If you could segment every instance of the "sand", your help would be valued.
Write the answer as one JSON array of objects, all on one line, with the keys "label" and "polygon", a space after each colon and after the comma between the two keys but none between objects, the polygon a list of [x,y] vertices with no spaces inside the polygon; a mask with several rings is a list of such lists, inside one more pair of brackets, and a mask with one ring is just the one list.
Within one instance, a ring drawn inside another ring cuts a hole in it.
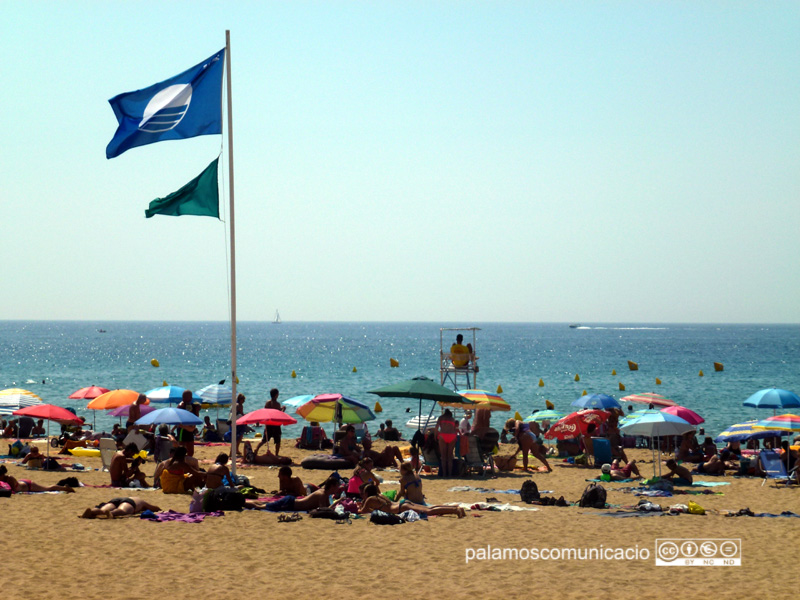
[{"label": "sand", "polygon": [[[84,520],[76,517],[86,508],[115,496],[140,495],[164,509],[188,511],[189,496],[164,495],[159,491],[129,491],[82,486],[75,494],[30,494],[0,500],[0,521],[5,542],[2,593],[3,599],[119,599],[161,596],[169,598],[233,598],[251,594],[269,598],[335,597],[426,598],[440,596],[451,598],[587,598],[591,597],[650,598],[707,595],[712,598],[789,597],[795,592],[800,519],[725,517],[716,512],[748,507],[755,512],[800,511],[800,488],[778,488],[759,479],[724,477],[732,485],[715,488],[724,495],[678,496],[653,500],[665,506],[693,499],[712,514],[644,517],[623,519],[598,516],[595,509],[545,506],[534,512],[468,512],[467,518],[443,517],[395,526],[376,526],[363,519],[344,524],[306,517],[296,523],[278,523],[276,514],[251,511],[231,513],[196,524],[148,522],[135,517],[112,520]],[[518,495],[446,491],[457,485],[517,490],[526,478],[533,477],[541,489],[576,502],[595,469],[561,466],[556,460],[554,473],[505,473],[495,478],[471,477],[445,480],[425,475],[423,488],[430,503],[485,501],[488,495],[523,507]],[[741,538],[742,567],[661,567],[655,565],[655,539]],[[639,553],[640,559],[618,560],[465,560],[468,550],[488,549],[620,548]],[[10,474],[48,485],[72,474],[88,485],[109,484],[109,475],[96,469],[82,474],[30,471],[6,461]],[[238,470],[266,490],[277,489],[277,468],[249,467]],[[635,505],[639,498],[613,489],[631,484],[607,484],[609,504]],[[305,482],[320,483],[328,473],[294,469]],[[196,457],[209,461],[225,447],[197,447]],[[291,448],[281,449],[297,462],[309,453]],[[99,469],[100,459],[82,457],[73,461]],[[399,480],[398,472],[378,471],[385,480]],[[635,458],[647,461],[650,452],[634,451]],[[155,464],[149,462],[144,471],[151,476]],[[645,474],[652,472],[652,464],[641,465]]]}]

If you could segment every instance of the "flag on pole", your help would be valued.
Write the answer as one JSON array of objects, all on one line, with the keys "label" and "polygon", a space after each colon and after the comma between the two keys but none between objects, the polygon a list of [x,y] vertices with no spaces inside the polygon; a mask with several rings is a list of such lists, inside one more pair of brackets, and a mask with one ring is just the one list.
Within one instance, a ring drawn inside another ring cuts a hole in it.
[{"label": "flag on pole", "polygon": [[178,75],[144,89],[117,95],[109,101],[119,123],[118,128],[106,151],[107,159],[118,156],[128,149],[165,140],[178,139],[221,133],[222,113],[221,109],[222,79],[225,48],[211,57]]},{"label": "flag on pole", "polygon": [[175,192],[163,198],[159,198],[151,202],[145,212],[147,219],[157,214],[172,216],[189,215],[219,217],[218,173],[218,157],[199,175],[194,179]]}]

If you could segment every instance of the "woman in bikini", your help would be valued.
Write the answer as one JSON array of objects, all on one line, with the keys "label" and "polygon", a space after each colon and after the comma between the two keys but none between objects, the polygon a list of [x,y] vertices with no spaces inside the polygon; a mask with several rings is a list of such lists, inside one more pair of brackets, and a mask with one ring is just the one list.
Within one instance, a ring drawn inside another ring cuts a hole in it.
[{"label": "woman in bikini", "polygon": [[371,458],[363,458],[358,464],[348,482],[346,493],[349,498],[359,500],[363,498],[362,490],[366,484],[372,484],[378,487],[379,481],[372,471],[373,466],[373,462]]},{"label": "woman in bikini", "polygon": [[398,502],[402,497],[415,504],[426,505],[422,489],[422,483],[421,479],[417,474],[413,466],[410,462],[404,462],[400,467],[401,478],[400,479],[400,489],[397,498]]},{"label": "woman in bikini", "polygon": [[527,472],[528,466],[528,454],[531,454],[545,465],[547,472],[552,472],[552,469],[547,461],[542,441],[540,437],[541,431],[537,423],[533,422],[529,424],[514,419],[510,419],[506,422],[505,429],[514,434],[518,444],[518,448],[513,456],[516,457],[519,452],[522,451],[523,461],[523,467]]},{"label": "woman in bikini", "polygon": [[9,485],[13,493],[38,492],[60,491],[70,493],[76,492],[72,487],[56,485],[50,486],[43,486],[33,482],[29,479],[17,479],[12,476],[8,475],[7,468],[5,465],[0,465],[0,481]]},{"label": "woman in bikini", "polygon": [[441,474],[445,477],[451,476],[453,471],[453,465],[456,441],[458,436],[458,425],[455,420],[450,409],[445,409],[444,413],[438,418],[435,430],[438,441],[440,454],[440,468]]},{"label": "woman in bikini", "polygon": [[399,502],[393,502],[384,496],[380,495],[376,486],[370,484],[364,487],[365,498],[359,506],[358,514],[370,514],[375,510],[379,510],[391,514],[399,514],[407,510],[412,510],[420,514],[433,516],[446,515],[457,515],[459,519],[466,516],[464,509],[456,506],[424,506],[407,500],[403,500]]},{"label": "woman in bikini", "polygon": [[180,494],[191,493],[195,488],[203,485],[206,478],[206,473],[197,469],[186,462],[187,451],[185,447],[179,447],[174,450],[173,457],[167,461],[160,475],[160,482],[163,493],[168,494]]}]

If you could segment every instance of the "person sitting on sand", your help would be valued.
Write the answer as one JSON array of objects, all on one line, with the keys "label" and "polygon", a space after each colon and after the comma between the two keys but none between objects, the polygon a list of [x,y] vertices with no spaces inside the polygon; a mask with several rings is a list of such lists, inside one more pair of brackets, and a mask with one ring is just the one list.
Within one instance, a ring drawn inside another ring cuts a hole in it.
[{"label": "person sitting on sand", "polygon": [[693,485],[693,477],[691,472],[686,467],[679,465],[675,459],[668,459],[665,464],[669,471],[667,474],[662,474],[660,478],[672,480],[676,485]]},{"label": "person sitting on sand", "polygon": [[372,441],[365,437],[362,443],[363,447],[362,458],[371,458],[374,464],[378,468],[394,468],[403,463],[404,459],[402,453],[398,447],[393,445],[387,445],[380,453],[372,450]]},{"label": "person sitting on sand", "polygon": [[129,498],[114,498],[106,502],[98,504],[95,508],[87,508],[79,518],[89,519],[106,518],[114,518],[138,514],[146,510],[157,512],[161,510],[158,506],[152,505],[139,497],[131,497]]},{"label": "person sitting on sand", "polygon": [[172,458],[167,461],[162,472],[160,474],[160,482],[163,493],[168,494],[181,494],[190,493],[197,487],[202,487],[206,479],[206,473],[194,467],[185,460],[187,456],[187,451],[185,447],[179,447],[174,450]]},{"label": "person sitting on sand", "polygon": [[204,418],[204,426],[202,432],[202,437],[203,441],[207,442],[212,443],[222,442],[222,438],[219,434],[215,426],[211,422],[210,418],[207,414]]},{"label": "person sitting on sand", "polygon": [[509,419],[506,423],[505,427],[509,432],[513,434],[517,441],[518,447],[512,456],[516,457],[519,452],[522,451],[524,471],[528,471],[528,454],[531,454],[545,465],[547,472],[552,472],[552,469],[547,461],[541,437],[541,430],[536,422],[526,423],[513,419]]},{"label": "person sitting on sand", "polygon": [[267,465],[271,466],[278,465],[288,465],[292,464],[292,459],[287,456],[278,456],[271,453],[267,447],[264,448],[264,454],[258,454],[258,447],[254,453],[251,443],[245,440],[244,445],[244,454],[242,458],[243,463],[259,465]]},{"label": "person sitting on sand", "polygon": [[737,468],[734,466],[729,466],[726,462],[721,459],[719,455],[713,454],[707,462],[702,462],[697,465],[693,472],[698,474],[719,475],[724,475],[725,469],[728,468]]},{"label": "person sitting on sand", "polygon": [[360,450],[356,440],[355,429],[353,425],[347,425],[344,430],[345,435],[339,440],[338,444],[333,447],[333,454],[349,460],[353,465],[357,464],[360,458]]},{"label": "person sitting on sand", "polygon": [[412,510],[422,515],[436,516],[443,515],[457,515],[459,519],[466,516],[464,509],[456,506],[425,506],[406,500],[399,502],[393,502],[379,493],[377,486],[370,484],[364,487],[365,498],[359,506],[358,514],[370,514],[375,510],[379,510],[391,514],[399,514],[408,510]]},{"label": "person sitting on sand", "polygon": [[355,499],[359,499],[363,498],[363,490],[364,486],[371,483],[379,487],[379,480],[372,470],[374,464],[371,458],[363,458],[358,464],[348,481],[346,493],[349,498]]},{"label": "person sitting on sand", "polygon": [[46,435],[46,431],[43,424],[43,419],[39,419],[31,430],[31,437],[38,437]]},{"label": "person sitting on sand", "polygon": [[209,489],[215,489],[224,486],[229,486],[231,475],[227,464],[229,460],[229,456],[225,453],[220,453],[216,458],[215,462],[206,472],[205,486]]},{"label": "person sitting on sand", "polygon": [[400,489],[395,499],[399,501],[402,497],[411,502],[422,505],[426,504],[422,490],[422,480],[414,469],[411,463],[403,463],[400,467],[401,478],[400,479]]},{"label": "person sitting on sand", "polygon": [[705,462],[707,461],[713,456],[717,454],[718,450],[711,437],[705,437],[703,443],[700,447],[700,449],[703,454]]},{"label": "person sitting on sand", "polygon": [[635,460],[630,461],[623,467],[620,466],[620,462],[618,459],[614,459],[611,464],[610,476],[612,481],[617,481],[625,479],[640,479],[641,475]]},{"label": "person sitting on sand", "polygon": [[703,461],[703,453],[697,442],[694,432],[690,431],[681,436],[681,441],[678,449],[675,454],[675,459],[678,461],[698,463]]},{"label": "person sitting on sand", "polygon": [[309,511],[317,508],[330,507],[330,495],[333,494],[339,485],[339,481],[333,478],[329,478],[324,482],[323,487],[301,498],[291,495],[284,496],[278,500],[264,504],[260,506],[254,503],[248,507],[259,508],[272,512],[284,512]]},{"label": "person sitting on sand", "polygon": [[76,491],[70,486],[63,486],[59,485],[45,486],[38,484],[29,479],[24,479],[20,478],[19,480],[8,474],[6,465],[0,465],[0,482],[6,483],[11,489],[12,493],[39,492],[59,491],[69,493],[73,493]]},{"label": "person sitting on sand", "polygon": [[[123,450],[116,452],[112,458],[109,468],[112,487],[130,487],[133,481],[137,481],[141,487],[147,487],[145,476],[138,468],[140,464],[145,461],[138,457],[134,458],[139,452],[138,446],[134,443],[129,443]],[[132,461],[129,467],[128,461]]]},{"label": "person sitting on sand", "polygon": [[386,427],[383,431],[383,439],[387,441],[401,441],[402,439],[401,433],[398,429],[394,427],[391,419],[387,419],[385,423]]},{"label": "person sitting on sand", "polygon": [[44,457],[37,446],[33,445],[31,448],[29,453],[22,459],[21,464],[26,464],[28,468],[33,469],[38,469],[42,468],[43,464]]},{"label": "person sitting on sand", "polygon": [[308,493],[306,488],[299,476],[294,476],[291,467],[287,466],[283,466],[278,470],[279,492],[280,495],[291,495],[297,497],[304,496]]},{"label": "person sitting on sand", "polygon": [[9,422],[3,432],[2,436],[8,438],[16,438],[18,432],[17,425],[17,421],[9,421]]}]

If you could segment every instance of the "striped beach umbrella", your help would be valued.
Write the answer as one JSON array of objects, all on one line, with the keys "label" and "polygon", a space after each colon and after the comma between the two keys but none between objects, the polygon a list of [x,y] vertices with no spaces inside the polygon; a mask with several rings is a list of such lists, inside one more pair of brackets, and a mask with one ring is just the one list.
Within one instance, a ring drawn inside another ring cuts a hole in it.
[{"label": "striped beach umbrella", "polygon": [[779,431],[764,429],[753,429],[758,422],[756,419],[733,425],[720,433],[714,440],[715,443],[741,442],[748,441],[752,439],[762,439],[770,437],[790,435],[790,431]]},{"label": "striped beach umbrella", "polygon": [[542,410],[544,411],[539,411],[525,418],[523,421],[527,423],[531,422],[535,422],[540,423],[544,421],[557,421],[566,416],[566,413],[560,412],[553,410]]},{"label": "striped beach umbrella", "polygon": [[690,409],[680,406],[672,406],[661,409],[662,412],[678,416],[693,425],[698,425],[705,422],[705,419],[695,412]]},{"label": "striped beach umbrella", "polygon": [[351,398],[346,397],[340,394],[321,394],[299,407],[295,412],[308,421],[345,423],[349,424],[360,423],[375,419],[374,413],[364,404]]},{"label": "striped beach umbrella", "polygon": [[[153,389],[145,393],[145,394],[150,401],[154,403],[179,403],[182,399],[183,394],[186,390],[186,388],[168,385]],[[194,392],[192,394],[192,399],[193,403],[203,403],[204,399]]]},{"label": "striped beach umbrella", "polygon": [[[470,389],[458,391],[459,395],[475,403],[474,409],[487,409],[491,411],[511,411],[510,405],[498,394],[483,390]],[[440,403],[445,407],[449,403]]]},{"label": "striped beach umbrella", "polygon": [[666,398],[660,394],[652,393],[644,393],[642,394],[636,394],[624,397],[620,399],[621,403],[629,402],[630,403],[641,403],[656,406],[665,407],[678,405],[675,401]]},{"label": "striped beach umbrella", "polygon": [[800,416],[793,414],[785,414],[767,418],[757,422],[753,427],[754,429],[759,430],[800,432]]},{"label": "striped beach umbrella", "polygon": [[230,404],[232,401],[232,390],[230,387],[218,384],[213,384],[200,389],[195,393],[201,398],[204,403],[213,404]]},{"label": "striped beach umbrella", "polygon": [[0,415],[10,415],[16,410],[27,407],[42,404],[42,399],[37,395],[27,390],[19,388],[9,388],[0,391]]}]

